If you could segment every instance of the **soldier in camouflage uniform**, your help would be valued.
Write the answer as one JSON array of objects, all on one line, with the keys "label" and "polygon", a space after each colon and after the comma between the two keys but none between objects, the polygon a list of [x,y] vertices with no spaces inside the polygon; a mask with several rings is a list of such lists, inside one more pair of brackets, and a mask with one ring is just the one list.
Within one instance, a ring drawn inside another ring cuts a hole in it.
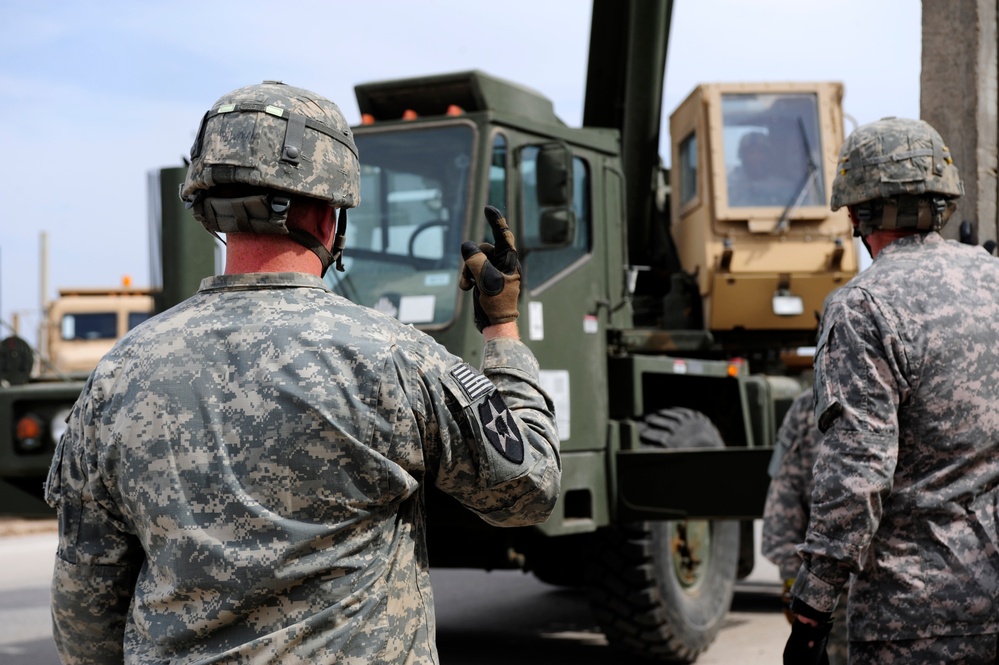
[{"label": "soldier in camouflage uniform", "polygon": [[306,90],[269,81],[233,91],[204,116],[182,194],[208,231],[227,234],[226,274],[205,279],[197,295],[132,331],[99,363],[73,410],[47,480],[47,500],[58,508],[60,528],[52,598],[55,641],[64,663],[178,663],[301,664],[436,663],[435,628],[425,537],[423,486],[431,482],[491,524],[503,526],[529,525],[547,520],[559,493],[560,465],[552,403],[538,384],[538,364],[516,333],[519,269],[513,237],[498,210],[486,210],[497,244],[464,243],[461,284],[474,291],[475,317],[486,343],[481,374],[415,328],[334,295],[320,277],[343,249],[344,210],[359,203],[359,166],[351,132],[337,106]]},{"label": "soldier in camouflage uniform", "polygon": [[824,437],[815,466],[811,521],[800,552],[804,561],[792,589],[792,608],[798,615],[785,651],[785,663],[817,663],[830,615],[851,573],[855,573],[848,604],[851,663],[996,663],[999,628],[999,324],[999,263],[982,249],[943,239],[937,232],[954,210],[954,199],[964,193],[957,170],[939,134],[925,122],[890,118],[857,128],[844,143],[833,188],[832,207],[848,206],[855,228],[874,259],[872,265],[827,299],[815,359],[816,421]]},{"label": "soldier in camouflage uniform", "polygon": [[[782,601],[789,621],[793,622],[796,616],[789,610],[790,590],[802,562],[796,547],[804,540],[809,520],[811,495],[814,486],[812,471],[822,436],[814,422],[814,391],[810,388],[797,396],[788,410],[777,433],[777,441],[768,471],[771,478],[766,499],[763,517],[761,551],[764,557],[776,565],[783,581]],[[830,665],[847,665],[846,596],[845,591],[833,614],[833,623],[827,644],[827,652]]]}]

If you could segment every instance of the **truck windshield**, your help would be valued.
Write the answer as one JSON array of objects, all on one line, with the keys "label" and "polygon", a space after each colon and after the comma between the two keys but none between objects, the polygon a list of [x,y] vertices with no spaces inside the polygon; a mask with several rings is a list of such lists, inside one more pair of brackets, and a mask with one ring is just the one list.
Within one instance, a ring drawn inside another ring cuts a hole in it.
[{"label": "truck windshield", "polygon": [[729,206],[776,206],[785,208],[803,205],[826,205],[818,125],[818,103],[815,94],[723,94],[722,102],[723,139],[728,201]]},{"label": "truck windshield", "polygon": [[117,327],[117,312],[104,312],[78,313],[64,315],[61,320],[61,338],[66,341],[83,340],[114,339],[118,336]]},{"label": "truck windshield", "polygon": [[330,268],[325,280],[333,290],[355,302],[389,314],[406,323],[431,326],[446,324],[453,318],[457,300],[457,273],[460,263],[459,247],[466,218],[474,132],[470,124],[430,127],[375,133],[359,133],[355,135],[361,162],[361,204],[348,212],[346,247],[343,260],[344,273]]}]

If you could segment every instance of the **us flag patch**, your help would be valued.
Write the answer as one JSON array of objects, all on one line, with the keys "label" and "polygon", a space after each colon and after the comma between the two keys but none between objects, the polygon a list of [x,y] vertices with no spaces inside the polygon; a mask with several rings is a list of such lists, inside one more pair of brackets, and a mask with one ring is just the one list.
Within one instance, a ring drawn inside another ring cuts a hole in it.
[{"label": "us flag patch", "polygon": [[475,401],[479,398],[495,390],[495,387],[489,379],[466,364],[462,364],[454,368],[451,373],[458,383],[470,401]]}]

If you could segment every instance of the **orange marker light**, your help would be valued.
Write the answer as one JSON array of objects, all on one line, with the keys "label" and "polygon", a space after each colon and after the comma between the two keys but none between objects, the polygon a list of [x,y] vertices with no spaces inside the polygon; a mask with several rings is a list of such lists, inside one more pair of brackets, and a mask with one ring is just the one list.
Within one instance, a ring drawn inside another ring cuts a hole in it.
[{"label": "orange marker light", "polygon": [[375,123],[375,119],[373,115],[365,113],[366,114],[362,114],[361,121],[362,125],[372,125]]},{"label": "orange marker light", "polygon": [[31,415],[27,415],[18,420],[16,427],[16,433],[17,439],[23,441],[29,439],[36,439],[40,438],[42,430],[41,421],[35,416]]},{"label": "orange marker light", "polygon": [[446,115],[451,116],[458,116],[463,115],[464,112],[462,108],[454,104],[452,104],[447,107]]},{"label": "orange marker light", "polygon": [[418,116],[415,110],[410,109],[406,109],[403,113],[402,118],[404,120],[415,120]]}]

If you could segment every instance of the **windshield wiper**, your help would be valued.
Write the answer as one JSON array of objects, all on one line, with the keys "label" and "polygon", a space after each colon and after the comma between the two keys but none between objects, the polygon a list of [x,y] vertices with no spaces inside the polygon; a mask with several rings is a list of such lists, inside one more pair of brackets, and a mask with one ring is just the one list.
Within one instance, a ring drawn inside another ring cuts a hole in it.
[{"label": "windshield wiper", "polygon": [[813,159],[803,119],[799,116],[798,120],[807,166],[807,170],[803,177],[795,195],[787,205],[773,231],[774,234],[783,234],[788,230],[791,215],[800,206],[806,195],[810,184],[819,169]]}]

